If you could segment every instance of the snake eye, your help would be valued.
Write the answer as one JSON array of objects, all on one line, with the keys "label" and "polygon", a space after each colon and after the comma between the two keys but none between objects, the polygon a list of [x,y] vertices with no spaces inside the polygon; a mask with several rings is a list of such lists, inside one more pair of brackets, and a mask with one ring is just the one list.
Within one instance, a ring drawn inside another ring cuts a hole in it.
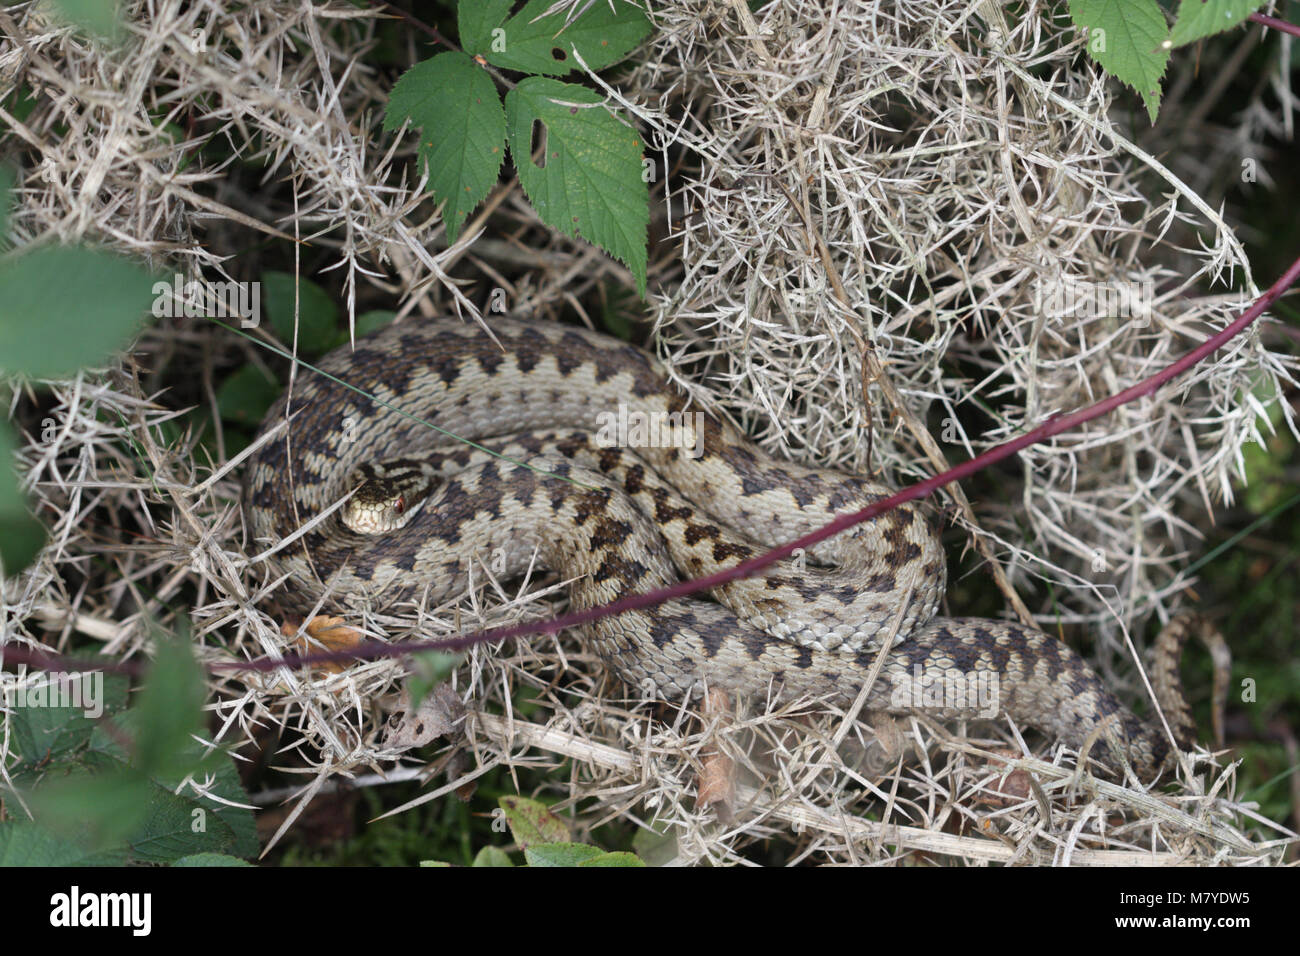
[{"label": "snake eye", "polygon": [[403,514],[406,508],[406,504],[404,496],[399,496],[395,502],[393,507],[396,514]]}]

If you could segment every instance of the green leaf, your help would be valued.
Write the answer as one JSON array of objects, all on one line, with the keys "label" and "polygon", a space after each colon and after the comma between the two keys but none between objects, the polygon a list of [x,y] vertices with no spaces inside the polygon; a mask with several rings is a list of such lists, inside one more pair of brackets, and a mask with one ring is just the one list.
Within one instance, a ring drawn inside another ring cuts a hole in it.
[{"label": "green leaf", "polygon": [[534,867],[644,867],[645,863],[634,854],[626,852],[606,852],[596,847],[584,844],[569,842],[557,842],[525,847],[525,857],[528,865]]},{"label": "green leaf", "polygon": [[498,847],[486,846],[481,849],[472,862],[472,867],[513,867],[513,863],[507,853]]},{"label": "green leaf", "polygon": [[84,841],[96,848],[103,849],[123,844],[130,835],[145,825],[153,786],[145,776],[118,760],[97,756],[85,765],[96,772],[84,768],[62,776],[47,776],[25,797],[39,823],[65,838]]},{"label": "green leaf", "polygon": [[117,847],[104,851],[96,851],[52,832],[38,824],[25,820],[0,822],[0,867],[60,867],[83,866],[120,866],[126,863],[125,847]]},{"label": "green leaf", "polygon": [[570,836],[567,825],[544,805],[537,801],[517,796],[501,796],[498,802],[504,812],[514,840],[522,847],[534,846],[540,844],[566,842]]},{"label": "green leaf", "polygon": [[[89,744],[97,717],[119,710],[125,701],[126,681],[119,677],[106,677],[102,671],[76,674],[42,674],[38,676],[48,682],[43,688],[27,687],[21,697],[12,691],[6,695],[6,705],[9,709],[9,728],[12,742],[10,750],[29,764],[56,762],[66,755]],[[71,702],[80,702],[81,706],[71,706]]]},{"label": "green leaf", "polygon": [[41,522],[29,514],[0,514],[0,576],[13,576],[26,569],[36,558],[44,547],[47,533]]},{"label": "green leaf", "polygon": [[[25,123],[37,103],[36,97],[31,87],[24,83],[17,86],[4,103],[5,108],[18,123]],[[9,124],[0,120],[0,129],[9,128]]]},{"label": "green leaf", "polygon": [[370,310],[357,316],[355,320],[355,334],[357,338],[367,335],[389,325],[396,318],[397,312],[390,310]]},{"label": "green leaf", "polygon": [[96,772],[80,772],[42,782],[27,798],[38,819],[53,832],[73,839],[84,835],[102,847],[126,845],[133,860],[163,864],[197,852],[239,852],[241,837],[228,819],[193,797],[179,794],[116,760],[101,756],[94,760]]},{"label": "green leaf", "polygon": [[239,856],[249,858],[256,857],[261,849],[254,812],[247,806],[249,799],[241,782],[238,769],[232,757],[224,756],[217,768],[214,781],[203,789],[210,797],[228,801],[242,802],[245,806],[233,806],[215,800],[200,800],[200,804],[206,807],[226,824],[234,835],[235,841],[228,851]]},{"label": "green leaf", "polygon": [[99,847],[128,848],[130,860],[163,863],[201,853],[222,853],[252,857],[259,847],[254,820],[236,770],[232,758],[189,737],[188,729],[199,729],[203,684],[193,679],[196,668],[184,638],[177,641],[157,640],[158,651],[146,685],[133,709],[123,712],[126,690],[124,679],[106,678],[97,696],[106,719],[92,723],[75,707],[14,706],[11,721],[16,749],[32,767],[20,763],[14,778],[23,788],[35,781],[26,798],[41,825],[58,837]]},{"label": "green leaf", "polygon": [[254,865],[240,858],[224,854],[212,852],[201,852],[176,859],[172,864],[173,867],[250,867]]},{"label": "green leaf", "polygon": [[118,37],[122,30],[120,19],[120,10],[117,0],[55,0],[57,7],[64,18],[85,33],[110,39]]},{"label": "green leaf", "polygon": [[1087,46],[1091,56],[1108,72],[1137,91],[1144,100],[1151,122],[1155,122],[1161,95],[1160,83],[1170,56],[1166,42],[1169,32],[1163,15],[1155,0],[1069,0],[1069,10],[1075,25],[1088,28]]},{"label": "green leaf", "polygon": [[[518,84],[505,98],[510,149],[524,190],[543,222],[570,236],[581,236],[626,263],[636,277],[639,293],[644,297],[646,282],[648,207],[648,186],[642,175],[642,143],[638,134],[605,110],[600,97],[586,88],[540,77],[529,77]],[[531,157],[534,122],[545,127],[544,165],[538,166]]]},{"label": "green leaf", "polygon": [[17,447],[14,436],[7,423],[0,420],[0,515],[12,512],[25,511],[26,499],[21,489],[18,475],[15,469],[15,454]]},{"label": "green leaf", "polygon": [[[176,756],[176,768],[153,777],[151,783],[167,792],[178,793],[185,801],[187,816],[184,826],[195,834],[193,845],[186,852],[217,850],[243,857],[255,857],[260,850],[255,821],[233,759],[220,751],[214,751],[191,737]],[[143,715],[138,707],[117,717],[118,740],[127,737],[138,739]],[[127,754],[116,740],[97,728],[91,744],[98,752],[117,759]],[[184,779],[192,772],[200,785],[199,792]],[[132,839],[132,843],[144,839],[140,831]]]},{"label": "green leaf", "polygon": [[584,861],[578,865],[585,867],[637,867],[642,868],[646,866],[645,862],[638,858],[635,854],[627,852],[603,852],[598,855]]},{"label": "green leaf", "polygon": [[458,5],[458,28],[461,47],[468,54],[487,54],[490,50],[493,40],[492,31],[502,25],[515,0],[462,0]]},{"label": "green leaf", "polygon": [[229,375],[218,387],[216,397],[218,411],[222,420],[255,427],[261,421],[279,393],[280,385],[261,368],[253,365],[244,365]]},{"label": "green leaf", "polygon": [[46,534],[44,526],[28,512],[26,499],[20,488],[18,476],[15,470],[15,441],[7,423],[0,421],[0,576],[15,576],[32,563],[44,545]]},{"label": "green leaf", "polygon": [[445,203],[443,214],[448,243],[454,242],[466,216],[485,197],[497,179],[504,157],[505,121],[501,103],[491,78],[466,53],[446,52],[416,64],[401,77],[391,92],[384,122],[385,131],[397,131],[408,118],[413,126],[422,129],[418,151],[419,164],[428,171],[430,186],[436,198]]},{"label": "green leaf", "polygon": [[600,287],[601,315],[601,326],[611,334],[624,341],[631,342],[635,321],[648,321],[649,317],[644,303],[637,300],[630,290],[622,286],[603,282]]},{"label": "green leaf", "polygon": [[[192,719],[194,732],[202,731],[201,703],[206,693],[202,674],[190,651],[188,627],[183,621],[175,638],[157,637],[155,662],[133,709],[115,716],[116,731],[111,734],[98,725],[91,741],[92,751],[118,760],[128,755],[121,742],[134,741],[133,752],[137,766],[142,766],[152,752],[162,752],[164,759],[157,762],[150,783],[184,798],[187,816],[184,826],[195,834],[193,846],[183,851],[216,850],[250,858],[260,851],[255,821],[234,760],[220,749],[213,749],[185,732]],[[158,721],[160,712],[167,714],[166,721],[176,725],[163,740],[150,725]],[[150,689],[156,680],[163,681],[165,693],[161,695]],[[197,788],[185,781],[193,773]]]},{"label": "green leaf", "polygon": [[1255,12],[1266,4],[1257,0],[1181,0],[1176,21],[1169,39],[1173,47],[1179,47],[1237,26],[1246,20],[1251,13]]},{"label": "green leaf", "polygon": [[599,848],[583,844],[567,843],[549,843],[525,848],[525,857],[528,865],[534,867],[572,867],[581,865],[606,854]]},{"label": "green leaf", "polygon": [[433,688],[447,679],[460,664],[464,657],[463,653],[456,653],[434,650],[413,654],[411,662],[411,673],[407,680],[407,689],[412,708],[418,708]]},{"label": "green leaf", "polygon": [[264,272],[261,279],[265,310],[276,333],[287,346],[294,343],[295,313],[295,285],[298,293],[298,348],[300,352],[321,353],[330,347],[339,323],[339,308],[330,295],[316,283],[306,278],[297,279],[290,273],[272,270]]},{"label": "green leaf", "polygon": [[[253,811],[248,807],[249,797],[243,788],[234,759],[218,751],[206,760],[208,767],[198,778],[202,796],[187,788],[181,791],[189,800],[191,829],[201,825],[211,835],[200,848],[218,850],[247,858],[256,857],[260,848]],[[183,758],[193,766],[198,766],[205,756],[206,747],[192,740]],[[167,790],[174,791],[181,785],[182,775],[174,774],[157,780]],[[227,842],[227,834],[233,835],[233,842]],[[201,815],[195,814],[195,809],[203,811]],[[220,843],[213,841],[219,837]]]},{"label": "green leaf", "polygon": [[14,171],[7,166],[0,166],[0,249],[5,248],[8,231],[8,222],[13,201],[12,190],[15,180]]},{"label": "green leaf", "polygon": [[102,363],[111,353],[129,344],[154,300],[151,277],[139,267],[115,255],[97,249],[63,246],[38,249],[0,262],[0,372],[18,373],[37,378],[67,378],[80,367]]},{"label": "green leaf", "polygon": [[653,825],[652,829],[638,828],[632,840],[632,847],[637,856],[650,866],[663,866],[675,859],[678,854],[677,836],[669,827],[667,823],[660,822]]},{"label": "green leaf", "polygon": [[396,318],[397,312],[389,310],[371,310],[356,316],[354,334],[350,334],[345,321],[336,334],[331,344],[331,349],[351,344],[354,338],[359,339],[388,325]]},{"label": "green leaf", "polygon": [[473,34],[477,44],[473,49],[466,45],[467,52],[479,53],[495,66],[524,72],[560,76],[581,68],[572,53],[575,47],[590,70],[597,71],[621,60],[649,34],[652,26],[643,11],[633,4],[618,0],[611,6],[609,0],[599,0],[566,26],[564,12],[541,16],[554,4],[554,0],[533,0],[526,7],[504,24],[504,36],[496,44],[483,42],[481,30]]},{"label": "green leaf", "polygon": [[193,768],[193,761],[185,751],[191,751],[192,736],[202,729],[202,706],[206,695],[203,673],[194,657],[188,638],[188,628],[182,628],[181,634],[174,636],[157,633],[155,641],[156,654],[133,710],[135,737],[135,765],[146,774],[186,773]]},{"label": "green leaf", "polygon": [[167,863],[196,853],[232,851],[236,843],[236,835],[230,826],[218,815],[191,798],[179,795],[155,783],[149,787],[143,822],[128,838],[133,858],[144,862]]}]

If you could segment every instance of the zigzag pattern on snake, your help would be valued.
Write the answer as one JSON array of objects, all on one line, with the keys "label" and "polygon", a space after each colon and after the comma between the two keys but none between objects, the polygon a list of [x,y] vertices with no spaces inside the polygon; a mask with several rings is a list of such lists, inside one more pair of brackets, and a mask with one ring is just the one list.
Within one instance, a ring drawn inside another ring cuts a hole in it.
[{"label": "zigzag pattern on snake", "polygon": [[[287,610],[307,613],[325,595],[325,606],[391,608],[418,601],[434,605],[463,593],[473,561],[504,554],[507,576],[521,572],[535,560],[569,579],[572,606],[587,608],[730,566],[889,495],[889,487],[864,478],[774,460],[710,414],[681,417],[676,442],[666,447],[604,448],[593,439],[600,414],[631,410],[665,416],[687,412],[687,400],[669,384],[657,360],[633,346],[583,329],[494,318],[491,339],[474,323],[439,319],[390,326],[324,357],[322,369],[402,410],[382,407],[326,377],[305,372],[268,413],[263,432],[291,417],[287,428],[254,451],[244,477],[244,510],[250,533],[261,543],[277,543],[347,496],[369,463],[416,458],[438,476],[427,500],[405,526],[383,535],[354,534],[333,514],[268,558],[273,570],[290,576],[279,603]],[[916,504],[909,503],[814,548],[806,565],[790,561],[703,595],[598,620],[584,630],[586,642],[627,682],[646,693],[676,700],[708,686],[746,694],[855,699],[886,633],[896,634],[865,705],[873,710],[967,719],[986,702],[944,700],[919,709],[906,690],[918,675],[995,679],[997,713],[1050,733],[1077,749],[1105,722],[1127,746],[1127,757],[1145,777],[1156,773],[1170,754],[1169,736],[1122,705],[1074,650],[1037,630],[1005,621],[936,618],[946,579],[943,548]],[[1157,638],[1153,682],[1178,746],[1190,746],[1194,729],[1176,668],[1190,623],[1176,622]],[[509,461],[458,445],[416,418],[508,454]]]}]

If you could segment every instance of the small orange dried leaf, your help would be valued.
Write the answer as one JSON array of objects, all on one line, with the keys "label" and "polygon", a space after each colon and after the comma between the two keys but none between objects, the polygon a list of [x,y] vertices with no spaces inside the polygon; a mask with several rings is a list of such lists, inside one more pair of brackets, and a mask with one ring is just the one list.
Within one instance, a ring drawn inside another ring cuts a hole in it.
[{"label": "small orange dried leaf", "polygon": [[[316,616],[305,624],[306,636],[299,636],[295,642],[295,648],[299,653],[309,654],[323,650],[330,651],[349,650],[361,644],[365,637],[362,633],[346,625],[342,617]],[[328,673],[341,673],[346,665],[341,662],[328,662],[319,666]],[[293,636],[299,630],[286,623],[282,628],[282,632],[287,636]]]}]

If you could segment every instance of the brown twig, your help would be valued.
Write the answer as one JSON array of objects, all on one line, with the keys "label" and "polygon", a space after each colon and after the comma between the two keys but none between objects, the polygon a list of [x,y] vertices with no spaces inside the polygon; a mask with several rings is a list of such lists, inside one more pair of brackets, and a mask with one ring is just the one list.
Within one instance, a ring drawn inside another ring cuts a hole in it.
[{"label": "brown twig", "polygon": [[1247,18],[1252,21],[1273,29],[1288,33],[1294,36],[1300,37],[1300,26],[1295,25],[1283,20],[1263,14],[1257,13],[1253,13]]}]

